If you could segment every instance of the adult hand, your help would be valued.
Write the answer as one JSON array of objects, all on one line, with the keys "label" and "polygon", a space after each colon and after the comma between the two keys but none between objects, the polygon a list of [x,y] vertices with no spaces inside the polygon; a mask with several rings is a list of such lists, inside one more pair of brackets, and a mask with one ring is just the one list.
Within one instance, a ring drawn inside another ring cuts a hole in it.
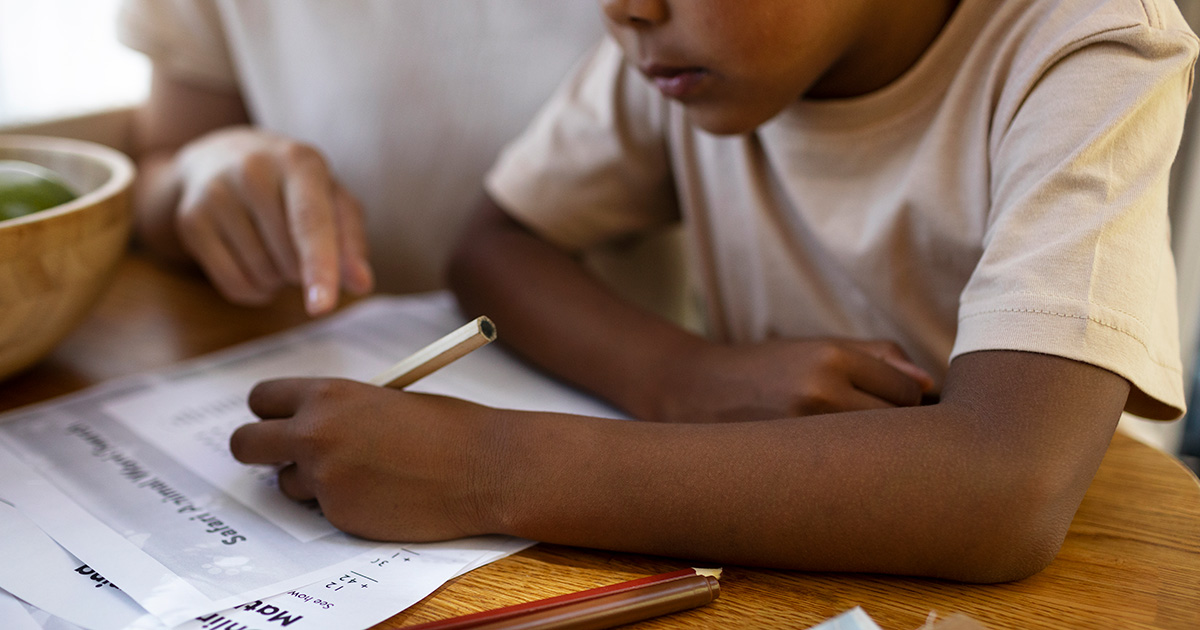
[{"label": "adult hand", "polygon": [[335,307],[340,286],[357,295],[370,291],[374,282],[369,264],[361,205],[349,192],[335,180],[321,154],[310,146],[252,127],[232,127],[207,134],[185,146],[178,155],[175,166],[181,187],[174,223],[179,240],[226,298],[236,303],[253,305],[267,302],[286,284],[301,284],[308,313],[317,315]]},{"label": "adult hand", "polygon": [[864,341],[841,339],[805,339],[801,340],[773,340],[753,345],[725,345],[702,341],[691,346],[665,366],[658,415],[651,419],[670,422],[717,422],[759,420],[859,410],[919,405],[923,393],[931,391],[934,383],[929,374],[911,362],[897,344],[886,341]]},{"label": "adult hand", "polygon": [[230,438],[233,456],[243,463],[282,465],[278,481],[283,494],[297,500],[316,500],[331,523],[342,530],[365,538],[413,541],[440,540],[492,532],[494,498],[498,495],[485,469],[498,452],[496,410],[451,398],[407,393],[346,380],[328,379],[286,379],[259,383],[249,394],[250,409],[264,421],[239,427]]}]

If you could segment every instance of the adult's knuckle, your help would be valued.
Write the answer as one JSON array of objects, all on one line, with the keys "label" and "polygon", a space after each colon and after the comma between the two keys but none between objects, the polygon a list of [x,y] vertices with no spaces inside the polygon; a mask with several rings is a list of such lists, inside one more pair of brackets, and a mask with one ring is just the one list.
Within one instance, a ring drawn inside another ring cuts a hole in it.
[{"label": "adult's knuckle", "polygon": [[315,148],[308,144],[295,142],[290,142],[283,148],[283,156],[285,161],[291,166],[301,168],[325,168],[325,161],[323,155]]},{"label": "adult's knuckle", "polygon": [[269,152],[262,150],[254,150],[245,155],[242,162],[242,170],[248,176],[260,176],[268,175],[274,168],[274,158]]},{"label": "adult's knuckle", "polygon": [[262,196],[270,193],[274,180],[273,173],[275,169],[274,161],[270,156],[263,153],[253,153],[245,157],[240,174],[240,186],[249,195],[255,195]]},{"label": "adult's knuckle", "polygon": [[228,207],[234,203],[237,196],[230,181],[223,176],[211,179],[204,185],[198,198],[199,205],[202,205],[214,208]]}]

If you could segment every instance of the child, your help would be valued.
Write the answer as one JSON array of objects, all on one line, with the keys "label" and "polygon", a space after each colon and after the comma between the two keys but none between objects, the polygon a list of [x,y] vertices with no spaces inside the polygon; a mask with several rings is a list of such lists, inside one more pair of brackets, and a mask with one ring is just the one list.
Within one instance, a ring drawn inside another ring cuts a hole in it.
[{"label": "child", "polygon": [[[1154,418],[1176,417],[1183,405],[1165,202],[1168,170],[1179,140],[1198,43],[1168,0],[910,0],[607,0],[602,2],[611,35],[501,158],[486,182],[489,197],[465,234],[450,276],[466,311],[492,316],[507,343],[539,365],[651,422],[625,422],[507,411],[336,380],[286,380],[259,384],[250,396],[251,409],[268,421],[242,427],[232,436],[233,453],[247,463],[291,462],[278,476],[282,491],[297,499],[317,498],[334,525],[366,537],[420,541],[496,531],[550,542],[772,567],[922,575],[981,582],[1019,579],[1052,560],[1124,410]],[[579,252],[682,220],[687,225],[713,339],[700,338],[616,299],[576,263]]]}]

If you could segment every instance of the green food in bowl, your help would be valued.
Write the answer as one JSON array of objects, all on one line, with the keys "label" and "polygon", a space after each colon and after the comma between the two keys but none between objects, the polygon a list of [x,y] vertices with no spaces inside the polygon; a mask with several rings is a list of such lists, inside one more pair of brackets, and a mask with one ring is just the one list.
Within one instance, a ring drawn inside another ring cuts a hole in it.
[{"label": "green food in bowl", "polygon": [[51,170],[36,164],[15,160],[0,160],[0,221],[16,218],[63,204],[74,200],[77,196],[60,176]]}]

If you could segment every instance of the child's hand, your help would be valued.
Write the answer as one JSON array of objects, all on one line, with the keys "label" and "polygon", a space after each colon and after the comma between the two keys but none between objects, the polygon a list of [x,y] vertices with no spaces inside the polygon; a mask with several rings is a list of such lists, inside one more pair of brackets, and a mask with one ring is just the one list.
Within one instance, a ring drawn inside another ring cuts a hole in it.
[{"label": "child's hand", "polygon": [[278,484],[285,495],[297,500],[316,499],[330,522],[343,531],[371,539],[416,541],[439,540],[491,532],[491,492],[484,469],[494,458],[495,410],[455,399],[397,391],[346,380],[320,379],[287,379],[259,383],[249,396],[250,409],[264,421],[239,427],[231,437],[231,451],[239,461],[252,464],[282,464]]},{"label": "child's hand", "polygon": [[174,223],[180,241],[226,298],[241,304],[264,304],[285,284],[303,284],[307,311],[315,315],[335,307],[340,284],[358,295],[371,290],[374,281],[366,256],[367,249],[360,203],[333,178],[323,158],[314,148],[249,126],[216,131],[188,145],[179,155],[177,167],[182,189]]},{"label": "child's hand", "polygon": [[924,370],[912,363],[900,348],[892,342],[836,339],[773,340],[754,345],[734,346],[705,342],[674,358],[665,378],[657,416],[651,419],[672,422],[719,422],[770,419],[867,409],[919,405],[923,393],[932,390],[933,380]]}]

